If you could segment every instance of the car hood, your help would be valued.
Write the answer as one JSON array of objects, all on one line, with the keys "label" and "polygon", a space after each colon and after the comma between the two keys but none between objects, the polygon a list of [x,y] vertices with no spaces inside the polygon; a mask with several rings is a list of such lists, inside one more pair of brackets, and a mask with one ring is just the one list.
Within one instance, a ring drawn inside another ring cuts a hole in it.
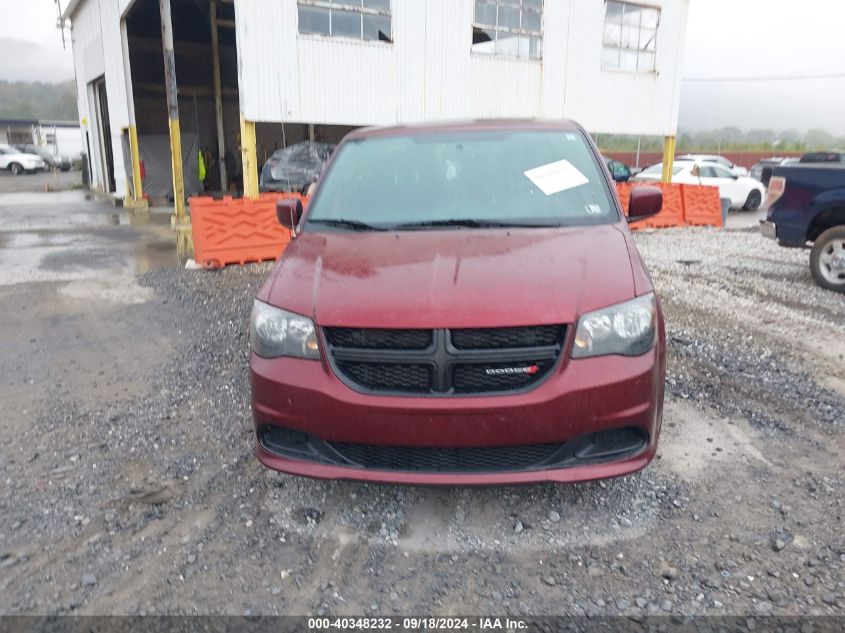
[{"label": "car hood", "polygon": [[386,232],[306,232],[293,239],[257,298],[279,307],[311,317],[320,325],[330,326],[402,328],[489,327],[575,322],[578,314],[632,298],[635,294],[631,260],[624,232],[613,224],[589,227],[493,230],[481,229]]}]

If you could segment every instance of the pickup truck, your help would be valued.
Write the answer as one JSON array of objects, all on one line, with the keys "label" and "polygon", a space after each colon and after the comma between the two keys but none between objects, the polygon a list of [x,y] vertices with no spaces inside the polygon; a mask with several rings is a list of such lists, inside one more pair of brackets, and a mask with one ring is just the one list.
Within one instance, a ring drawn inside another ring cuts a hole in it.
[{"label": "pickup truck", "polygon": [[823,288],[845,293],[845,164],[791,164],[763,168],[763,181],[768,187],[767,199],[768,209],[766,220],[761,220],[761,232],[766,237],[776,239],[781,246],[811,248],[810,269],[816,283]]}]

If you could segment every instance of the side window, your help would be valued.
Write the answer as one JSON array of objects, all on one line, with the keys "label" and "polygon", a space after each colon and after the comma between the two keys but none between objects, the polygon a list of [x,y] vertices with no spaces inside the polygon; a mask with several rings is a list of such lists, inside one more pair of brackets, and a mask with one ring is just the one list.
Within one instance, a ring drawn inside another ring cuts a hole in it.
[{"label": "side window", "polygon": [[392,18],[390,0],[346,0],[340,3],[335,0],[298,0],[298,33],[314,34],[354,39],[392,42]]},{"label": "side window", "polygon": [[724,178],[733,179],[733,174],[729,170],[719,167],[714,167],[713,169],[717,178]]},{"label": "side window", "polygon": [[607,0],[603,38],[602,68],[615,69],[641,73],[656,72],[656,40],[660,18],[660,8],[616,0]]},{"label": "side window", "polygon": [[626,165],[618,161],[614,161],[613,168],[613,172],[616,177],[624,178],[630,176],[630,172]]},{"label": "side window", "polygon": [[474,15],[472,35],[472,51],[477,53],[508,56],[529,59],[542,59],[542,26],[543,0],[476,0],[474,7]]},{"label": "side window", "polygon": [[716,169],[711,166],[700,166],[700,178],[709,178],[716,177]]}]

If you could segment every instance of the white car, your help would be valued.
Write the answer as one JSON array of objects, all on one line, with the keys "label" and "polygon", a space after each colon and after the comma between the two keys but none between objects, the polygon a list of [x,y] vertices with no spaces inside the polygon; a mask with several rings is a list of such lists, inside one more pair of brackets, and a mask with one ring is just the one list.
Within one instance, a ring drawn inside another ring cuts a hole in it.
[{"label": "white car", "polygon": [[676,156],[675,160],[685,160],[700,161],[716,163],[728,169],[734,176],[748,176],[750,171],[746,168],[735,164],[725,157],[718,155],[690,154],[686,154],[684,155]]},{"label": "white car", "polygon": [[0,144],[0,169],[8,170],[14,175],[18,175],[25,172],[32,172],[46,169],[46,164],[42,158],[35,154],[31,154],[23,153],[13,147],[8,145]]},{"label": "white car", "polygon": [[[752,178],[744,176],[736,176],[719,164],[710,162],[677,159],[673,164],[673,175],[670,182],[680,184],[696,184],[719,187],[720,198],[729,198],[731,202],[730,209],[757,210],[766,196],[766,188],[762,183]],[[660,181],[662,173],[662,162],[647,168],[632,178],[633,181]]]}]

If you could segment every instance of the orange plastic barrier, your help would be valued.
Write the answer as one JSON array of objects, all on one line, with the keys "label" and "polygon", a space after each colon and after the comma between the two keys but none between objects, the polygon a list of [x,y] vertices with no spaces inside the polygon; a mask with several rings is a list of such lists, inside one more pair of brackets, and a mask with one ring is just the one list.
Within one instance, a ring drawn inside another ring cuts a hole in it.
[{"label": "orange plastic barrier", "polygon": [[632,183],[628,182],[616,182],[615,184],[618,196],[624,213],[627,216],[630,197],[630,192],[632,188]]},{"label": "orange plastic barrier", "polygon": [[274,202],[279,199],[299,199],[302,203],[304,208],[308,205],[309,197],[298,193],[276,192],[265,192],[259,194],[259,199],[264,200],[273,200]]},{"label": "orange plastic barrier", "polygon": [[630,224],[631,229],[652,228],[662,228],[689,225],[722,227],[721,206],[718,187],[667,183],[637,182],[635,183],[616,183],[616,188],[623,210],[627,214],[631,191],[633,187],[646,185],[659,187],[663,193],[663,209],[656,215]]},{"label": "orange plastic barrier", "polygon": [[228,264],[253,262],[277,259],[290,240],[290,232],[278,223],[275,210],[276,199],[281,196],[277,194],[272,197],[268,196],[257,199],[224,197],[221,201],[206,197],[193,197],[189,199],[195,256],[195,261],[209,269],[220,268]]},{"label": "orange plastic barrier", "polygon": [[684,209],[684,220],[686,224],[698,226],[714,226],[723,227],[720,197],[718,187],[694,185],[682,185],[682,190]]},{"label": "orange plastic barrier", "polygon": [[683,198],[681,190],[682,185],[668,183],[646,182],[629,183],[616,183],[617,192],[624,211],[627,215],[628,205],[632,188],[638,186],[653,186],[661,189],[663,196],[663,206],[660,212],[654,216],[633,222],[629,225],[631,229],[654,228],[660,228],[682,226],[684,222],[684,213]]}]

